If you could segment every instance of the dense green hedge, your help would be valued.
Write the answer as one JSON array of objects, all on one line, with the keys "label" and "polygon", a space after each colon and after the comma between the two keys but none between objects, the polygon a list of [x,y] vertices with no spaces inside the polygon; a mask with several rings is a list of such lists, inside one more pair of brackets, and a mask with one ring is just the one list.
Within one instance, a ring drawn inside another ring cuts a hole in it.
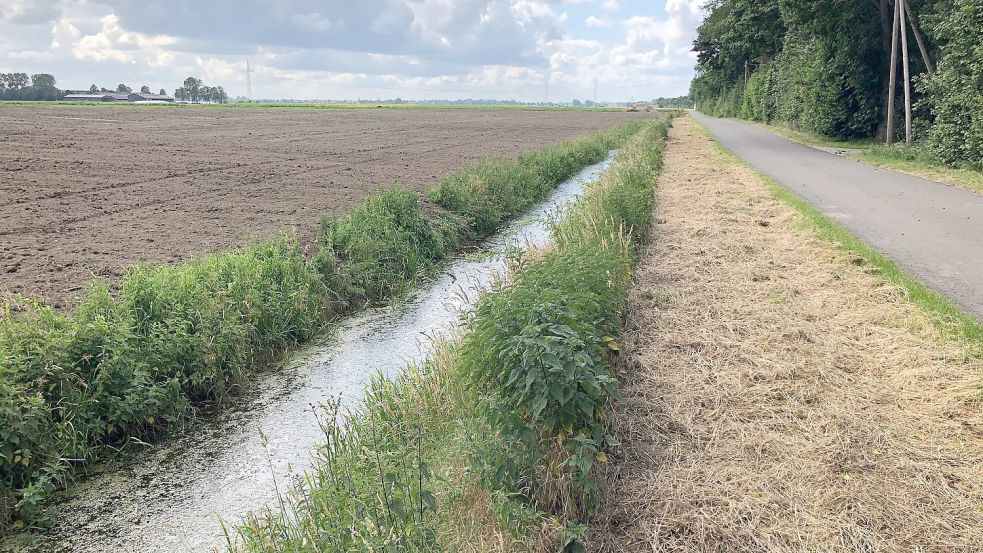
[{"label": "dense green hedge", "polygon": [[[691,92],[699,109],[708,114],[767,122],[777,122],[833,139],[865,138],[886,133],[887,85],[891,38],[892,3],[865,2],[768,0],[721,0],[710,4],[710,12],[695,43],[699,61]],[[921,159],[933,159],[951,165],[983,169],[983,0],[909,0],[926,41],[928,54],[938,68],[931,74],[922,59],[912,34],[909,38],[911,71],[914,76],[915,136]],[[903,88],[899,82],[896,91],[896,121],[903,119]],[[896,138],[902,137],[903,125],[898,125]],[[745,82],[744,63],[750,75]]]},{"label": "dense green hedge", "polygon": [[954,0],[945,11],[927,19],[926,28],[939,44],[940,60],[937,73],[922,78],[917,87],[923,96],[923,107],[929,111],[922,127],[927,127],[927,146],[940,159],[951,165],[964,165],[983,171],[983,0]]},{"label": "dense green hedge", "polygon": [[737,117],[760,122],[781,122],[792,127],[835,139],[845,139],[872,135],[878,123],[879,112],[876,93],[856,93],[857,88],[865,85],[858,82],[857,74],[835,60],[835,56],[822,41],[791,39],[786,41],[782,51],[773,62],[763,64],[752,73],[746,84],[739,83],[712,98],[703,98],[697,107],[712,116]]},{"label": "dense green hedge", "polygon": [[[141,266],[128,271],[114,296],[103,283],[93,283],[73,311],[67,314],[22,297],[6,297],[0,313],[0,531],[16,518],[30,519],[46,496],[110,446],[118,446],[133,438],[148,439],[187,416],[195,402],[221,397],[246,379],[249,371],[289,347],[314,336],[335,317],[369,302],[383,301],[401,293],[466,240],[485,236],[509,217],[525,209],[574,172],[606,155],[607,150],[622,143],[638,125],[632,124],[597,136],[556,146],[514,161],[484,160],[444,179],[437,188],[447,191],[466,178],[470,191],[496,190],[493,203],[479,195],[459,214],[444,212],[425,214],[418,193],[396,186],[373,197],[345,217],[322,220],[316,256],[306,260],[293,240],[284,238],[194,260],[179,266]],[[492,214],[479,222],[474,213]]]},{"label": "dense green hedge", "polygon": [[[480,550],[483,533],[527,544],[530,535],[552,526],[548,541],[557,549],[577,551],[585,517],[595,500],[594,465],[605,460],[608,410],[619,394],[611,370],[637,246],[648,229],[652,209],[654,178],[660,166],[668,121],[663,119],[642,131],[623,149],[611,170],[590,188],[568,217],[553,228],[555,244],[540,255],[516,261],[512,278],[487,295],[468,319],[464,337],[441,345],[433,357],[418,367],[410,367],[395,381],[373,380],[363,407],[343,424],[332,416],[316,466],[301,485],[284,497],[279,510],[251,515],[230,540],[230,550],[251,552],[396,550],[401,551]],[[501,202],[492,191],[457,205],[460,210],[475,214]]]}]

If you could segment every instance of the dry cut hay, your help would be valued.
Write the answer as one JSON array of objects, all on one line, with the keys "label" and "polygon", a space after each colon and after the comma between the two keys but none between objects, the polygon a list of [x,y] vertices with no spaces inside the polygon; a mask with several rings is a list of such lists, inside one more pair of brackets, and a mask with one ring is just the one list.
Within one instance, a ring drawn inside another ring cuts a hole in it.
[{"label": "dry cut hay", "polygon": [[625,398],[614,423],[623,444],[606,476],[604,503],[592,526],[591,551],[925,551],[983,551],[983,416],[977,401],[982,365],[964,344],[945,341],[927,316],[905,300],[903,292],[877,278],[862,261],[840,253],[800,225],[793,210],[771,196],[755,173],[716,148],[698,124],[685,117],[673,129],[657,195],[657,226],[638,269],[620,367]]}]

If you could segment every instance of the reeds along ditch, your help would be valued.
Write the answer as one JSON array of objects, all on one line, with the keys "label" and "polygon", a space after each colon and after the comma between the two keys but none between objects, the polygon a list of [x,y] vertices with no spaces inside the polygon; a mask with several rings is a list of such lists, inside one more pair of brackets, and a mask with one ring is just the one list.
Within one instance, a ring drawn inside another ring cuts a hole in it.
[{"label": "reeds along ditch", "polygon": [[[619,394],[610,366],[619,349],[618,338],[638,244],[648,230],[655,181],[670,120],[652,122],[628,140],[611,169],[591,186],[566,219],[553,225],[554,246],[513,260],[510,275],[485,296],[466,320],[461,337],[442,343],[429,361],[408,369],[395,381],[373,380],[363,406],[342,424],[332,408],[325,415],[326,441],[313,471],[270,512],[250,515],[245,523],[229,532],[229,550],[255,552],[281,551],[580,550],[588,516],[596,501],[595,465],[606,461],[608,411]],[[487,221],[479,212],[457,204],[454,210],[472,221]],[[469,184],[476,197],[495,193]],[[457,174],[453,186],[468,180]]]},{"label": "reeds along ditch", "polygon": [[625,142],[641,125],[632,123],[590,138],[563,144],[512,161],[484,160],[445,177],[432,194],[447,209],[425,214],[419,194],[397,185],[373,197],[344,217],[322,220],[315,256],[305,257],[296,241],[285,237],[173,266],[142,266],[130,269],[113,292],[105,283],[93,282],[72,312],[61,312],[28,298],[7,295],[0,305],[0,528],[38,523],[42,500],[106,451],[136,440],[148,440],[187,416],[197,402],[221,398],[246,379],[251,372],[291,346],[319,334],[332,319],[368,303],[384,301],[403,293],[463,243],[484,237],[543,197],[563,180]]}]

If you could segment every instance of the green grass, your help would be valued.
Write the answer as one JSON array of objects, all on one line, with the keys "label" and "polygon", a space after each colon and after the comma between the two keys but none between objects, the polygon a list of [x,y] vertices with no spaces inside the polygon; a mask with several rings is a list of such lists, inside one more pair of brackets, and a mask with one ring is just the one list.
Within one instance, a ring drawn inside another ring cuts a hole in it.
[{"label": "green grass", "polygon": [[[609,407],[619,397],[611,370],[638,243],[649,225],[655,174],[660,166],[667,121],[651,124],[631,140],[602,179],[592,185],[567,219],[553,227],[555,245],[538,256],[514,258],[511,281],[500,284],[480,301],[461,338],[440,345],[431,360],[408,369],[393,383],[377,377],[370,386],[366,401],[344,427],[327,408],[326,442],[310,475],[271,511],[249,515],[245,524],[229,531],[230,550],[254,552],[283,551],[577,550],[586,527],[579,523],[596,501],[595,464],[603,461]],[[510,197],[513,189],[492,187]],[[498,204],[493,198],[481,196],[483,202]]]},{"label": "green grass", "polygon": [[983,193],[983,172],[969,168],[956,168],[947,166],[920,147],[900,144],[893,146],[877,145],[857,154],[849,156],[879,167],[884,167],[930,180],[966,189],[974,192]]},{"label": "green grass", "polygon": [[[20,296],[2,297],[0,323],[0,529],[37,520],[45,498],[106,451],[131,441],[151,440],[188,416],[197,402],[225,397],[237,387],[247,383],[251,373],[289,348],[318,334],[334,319],[365,304],[385,302],[403,294],[461,245],[488,233],[492,226],[475,233],[463,216],[437,210],[425,214],[419,194],[396,185],[372,197],[344,217],[322,220],[316,253],[308,260],[293,239],[283,238],[205,257],[177,266],[144,265],[128,270],[114,296],[104,283],[93,282],[73,312],[65,313]],[[606,155],[606,148],[620,146],[638,127],[629,125],[591,138],[561,144],[513,161],[487,160],[465,170],[469,177],[485,182],[522,175],[517,187],[499,181],[499,188],[512,203],[507,212],[500,212],[501,197],[471,197],[462,204],[471,212],[488,211],[487,202],[501,215],[495,226],[540,199],[572,173]]]},{"label": "green grass", "polygon": [[743,120],[740,121],[746,122],[761,127],[793,141],[812,146],[832,148],[859,149],[865,149],[877,143],[877,139],[867,138],[843,140],[837,140],[819,136],[811,133],[795,129],[786,125],[774,123],[767,124],[759,122]]},{"label": "green grass", "polygon": [[[766,184],[771,194],[797,211],[802,218],[803,224],[814,231],[818,237],[834,245],[839,251],[862,258],[866,264],[875,269],[877,275],[902,290],[906,298],[929,315],[943,334],[951,338],[964,341],[971,346],[976,355],[983,355],[983,323],[976,317],[968,313],[945,296],[937,292],[906,272],[889,257],[873,248],[863,240],[764,173],[752,168]],[[707,128],[701,125],[704,135],[735,163],[751,167],[714,138]]]},{"label": "green grass", "polygon": [[827,139],[781,125],[747,121],[791,140],[811,146],[863,150],[856,153],[849,153],[847,156],[878,167],[886,168],[920,177],[929,180],[966,189],[983,194],[983,171],[971,168],[963,168],[947,166],[936,157],[916,144],[911,146],[901,143],[889,146],[874,138],[840,141]]},{"label": "green grass", "polygon": [[162,427],[184,420],[192,402],[220,397],[239,382],[257,359],[266,358],[321,331],[325,322],[320,299],[326,292],[316,275],[309,271],[295,243],[285,238],[232,252],[205,257],[180,266],[137,266],[123,278],[116,298],[103,283],[93,283],[70,315],[17,296],[7,298],[0,321],[0,464],[0,528],[15,515],[28,519],[37,514],[45,497],[86,463],[95,459],[105,447],[155,436]]},{"label": "green grass", "polygon": [[343,303],[377,302],[402,295],[423,275],[432,271],[436,263],[455,250],[460,243],[461,225],[456,219],[442,214],[427,219],[421,210],[419,194],[407,188],[396,186],[372,197],[345,217],[321,220],[318,240],[320,250],[311,263],[335,294],[337,300]]},{"label": "green grass", "polygon": [[611,149],[618,147],[643,126],[643,122],[630,122],[615,129],[576,143],[566,143],[522,156],[515,162],[494,158],[485,159],[454,172],[441,180],[428,194],[434,202],[462,218],[473,238],[484,238],[499,229],[505,222],[544,198],[560,182],[572,177],[583,167],[603,160]]}]

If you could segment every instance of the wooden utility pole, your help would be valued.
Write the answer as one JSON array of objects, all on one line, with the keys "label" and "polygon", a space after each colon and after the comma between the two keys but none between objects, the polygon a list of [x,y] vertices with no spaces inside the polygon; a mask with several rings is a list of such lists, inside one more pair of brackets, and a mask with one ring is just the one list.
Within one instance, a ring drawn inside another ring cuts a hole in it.
[{"label": "wooden utility pole", "polygon": [[910,144],[912,140],[912,117],[911,86],[909,62],[909,53],[907,35],[907,27],[906,23],[907,17],[904,0],[896,0],[900,7],[900,20],[901,25],[900,29],[902,49],[904,80],[905,118],[905,139],[906,143]]},{"label": "wooden utility pole", "polygon": [[891,56],[889,75],[889,89],[888,96],[886,142],[889,145],[893,144],[895,131],[894,125],[895,105],[896,77],[897,69],[898,33],[900,21],[900,4],[901,0],[895,0],[893,22]]},{"label": "wooden utility pole", "polygon": [[930,59],[922,36],[918,28],[917,23],[910,6],[909,0],[904,0],[904,7],[915,38],[928,73],[931,74],[935,72],[934,67]]}]

